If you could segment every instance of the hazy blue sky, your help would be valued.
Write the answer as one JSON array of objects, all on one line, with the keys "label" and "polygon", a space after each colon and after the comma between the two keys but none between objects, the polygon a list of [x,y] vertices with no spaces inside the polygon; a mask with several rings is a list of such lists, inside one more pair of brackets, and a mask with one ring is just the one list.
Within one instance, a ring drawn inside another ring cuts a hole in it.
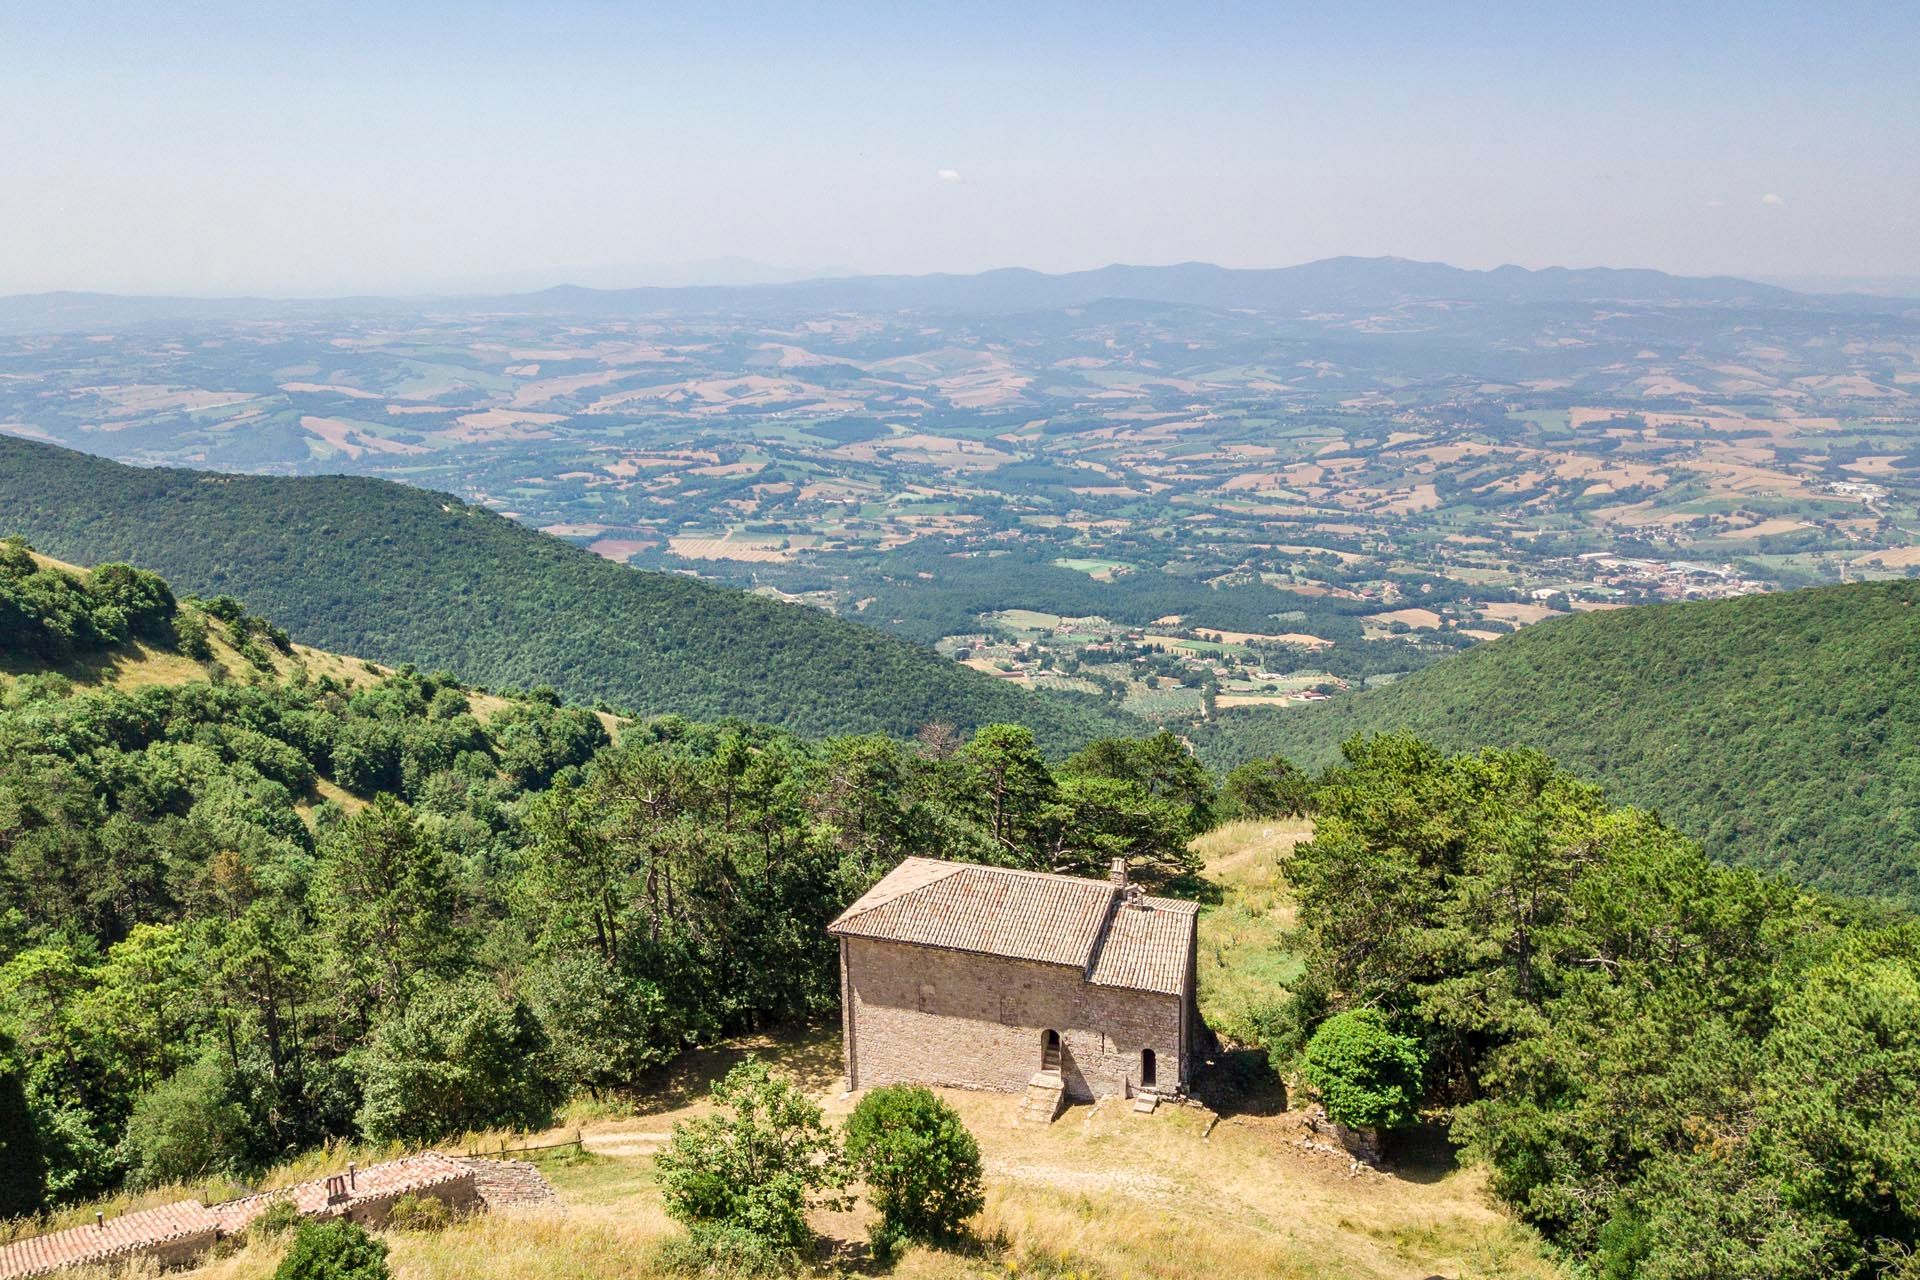
[{"label": "hazy blue sky", "polygon": [[69,288],[210,292],[406,291],[621,263],[668,263],[736,255],[782,265],[915,272],[1024,264],[1054,271],[1120,261],[1282,265],[1334,254],[1395,254],[1472,265],[1644,265],[1691,273],[1920,274],[1920,6],[1640,5],[1298,5],[863,5],[315,3],[12,3],[0,10],[0,292]]}]

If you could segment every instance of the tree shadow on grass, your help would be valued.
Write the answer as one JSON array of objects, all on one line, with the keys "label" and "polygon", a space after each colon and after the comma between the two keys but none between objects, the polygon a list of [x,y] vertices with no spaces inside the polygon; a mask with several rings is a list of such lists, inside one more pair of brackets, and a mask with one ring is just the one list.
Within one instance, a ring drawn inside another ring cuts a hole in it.
[{"label": "tree shadow on grass", "polygon": [[765,1060],[776,1072],[794,1078],[803,1091],[817,1095],[837,1088],[844,1082],[841,1038],[830,1029],[801,1026],[735,1038],[721,1044],[691,1049],[641,1082],[630,1100],[637,1114],[677,1109],[707,1098],[710,1084],[724,1076],[731,1068],[751,1056]]},{"label": "tree shadow on grass", "polygon": [[1438,1182],[1459,1168],[1458,1150],[1451,1140],[1446,1126],[1438,1124],[1423,1124],[1387,1134],[1384,1153],[1387,1167],[1394,1176],[1405,1181],[1424,1185]]},{"label": "tree shadow on grass", "polygon": [[1228,1049],[1222,1048],[1202,1056],[1194,1078],[1193,1097],[1223,1118],[1238,1116],[1272,1116],[1284,1113],[1288,1105],[1288,1091],[1285,1083],[1272,1068],[1265,1050],[1244,1048]]}]

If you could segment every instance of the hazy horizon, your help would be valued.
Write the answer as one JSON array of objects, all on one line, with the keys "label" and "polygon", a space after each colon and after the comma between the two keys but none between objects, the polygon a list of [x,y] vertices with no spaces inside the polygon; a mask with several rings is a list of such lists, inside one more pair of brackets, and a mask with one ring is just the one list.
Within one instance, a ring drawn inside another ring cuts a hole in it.
[{"label": "hazy horizon", "polygon": [[[871,276],[919,277],[976,275],[1011,270],[1036,270],[1016,263],[966,272],[869,273],[834,267],[811,269],[775,266],[737,257],[678,263],[563,268],[552,271],[505,271],[410,289],[311,291],[72,290],[58,289],[0,293],[0,300],[69,294],[138,299],[176,298],[214,302],[247,299],[292,302],[378,298],[397,302],[527,295],[561,287],[613,291],[647,288],[744,287],[815,282]],[[1713,273],[1719,277],[1741,279],[1805,294],[1903,298],[1920,298],[1920,275],[1865,275]],[[1222,265],[1190,261],[1158,263],[1106,263],[1042,274],[1057,275],[1111,268],[1144,269]],[[1636,264],[1552,263],[1528,270],[1639,270]],[[1257,264],[1232,270],[1282,270],[1312,263]],[[1421,261],[1390,254],[1373,259]],[[1498,264],[1489,268],[1463,268],[1480,272],[1519,264]]]},{"label": "hazy horizon", "polygon": [[0,17],[0,37],[20,65],[0,86],[0,295],[68,289],[133,294],[312,296],[457,292],[489,280],[612,285],[579,273],[735,261],[802,275],[965,273],[1012,265],[1055,273],[1123,262],[1275,267],[1342,255],[1407,257],[1468,267],[1640,266],[1686,275],[1889,280],[1920,272],[1920,95],[1905,56],[1920,36],[1920,14],[1867,7],[1789,12],[1737,4],[1676,16],[1655,7],[1621,6],[1598,17],[1500,5],[1439,12],[1408,5],[1345,15],[1233,5],[1171,14],[1151,8],[971,6],[960,15],[852,5],[649,13],[611,5],[244,6],[219,0],[184,18],[126,4],[15,7]]}]

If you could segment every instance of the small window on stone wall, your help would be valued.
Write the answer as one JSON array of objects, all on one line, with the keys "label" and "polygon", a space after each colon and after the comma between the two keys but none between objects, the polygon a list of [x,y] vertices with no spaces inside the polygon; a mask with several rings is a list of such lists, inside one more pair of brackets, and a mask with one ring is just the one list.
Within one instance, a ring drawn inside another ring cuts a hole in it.
[{"label": "small window on stone wall", "polygon": [[918,996],[918,1007],[921,1012],[932,1012],[935,995],[935,989],[933,985],[924,983],[919,985]]}]

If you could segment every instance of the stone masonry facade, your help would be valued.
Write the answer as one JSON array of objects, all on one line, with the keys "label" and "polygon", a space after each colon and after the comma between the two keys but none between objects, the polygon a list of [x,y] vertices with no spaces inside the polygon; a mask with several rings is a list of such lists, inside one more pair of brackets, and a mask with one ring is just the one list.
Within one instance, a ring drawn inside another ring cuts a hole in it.
[{"label": "stone masonry facade", "polygon": [[908,1082],[1005,1091],[1021,1091],[1042,1067],[1046,1033],[1053,1030],[1061,1039],[1059,1068],[1068,1098],[1080,1100],[1133,1094],[1143,1086],[1143,1050],[1153,1052],[1155,1088],[1169,1092],[1186,1087],[1190,1042],[1197,1024],[1188,996],[1092,985],[1077,967],[846,936],[842,941],[844,1045],[850,1089]]}]

